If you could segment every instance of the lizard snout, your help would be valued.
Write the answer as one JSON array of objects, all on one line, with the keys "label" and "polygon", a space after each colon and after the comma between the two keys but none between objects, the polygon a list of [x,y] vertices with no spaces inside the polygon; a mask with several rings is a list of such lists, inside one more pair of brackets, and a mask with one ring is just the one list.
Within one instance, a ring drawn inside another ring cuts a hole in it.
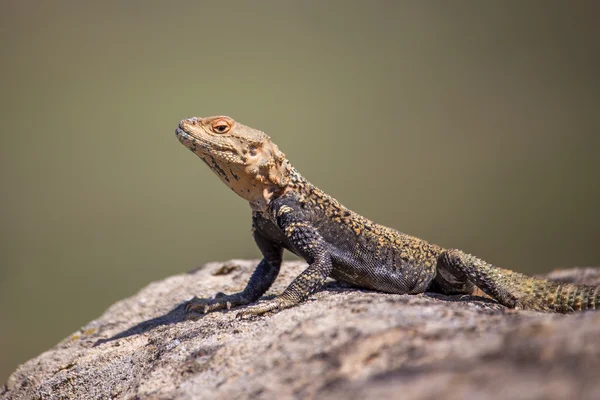
[{"label": "lizard snout", "polygon": [[191,117],[191,118],[184,119],[180,121],[179,126],[179,128],[184,130],[187,128],[185,127],[193,126],[197,126],[201,123],[200,122],[199,118],[195,117]]},{"label": "lizard snout", "polygon": [[195,127],[199,126],[200,122],[198,118],[194,117],[193,117],[181,120],[178,126],[175,131],[176,136],[178,136],[178,137],[183,134],[188,134]]}]

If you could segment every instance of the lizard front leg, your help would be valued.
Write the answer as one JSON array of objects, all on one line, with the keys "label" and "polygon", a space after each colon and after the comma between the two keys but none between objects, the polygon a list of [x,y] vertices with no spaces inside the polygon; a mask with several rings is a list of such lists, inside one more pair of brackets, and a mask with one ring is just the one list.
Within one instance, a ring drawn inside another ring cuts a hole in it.
[{"label": "lizard front leg", "polygon": [[312,224],[295,219],[291,211],[283,218],[278,218],[278,224],[296,250],[309,264],[308,268],[295,278],[282,294],[273,299],[247,308],[239,313],[236,317],[243,318],[263,314],[270,311],[280,310],[291,307],[305,300],[322,286],[326,278],[332,273],[332,262],[330,254],[326,249],[325,242],[317,230]]},{"label": "lizard front leg", "polygon": [[253,229],[253,235],[256,243],[263,255],[263,258],[253,273],[244,290],[241,292],[229,295],[219,292],[212,299],[200,298],[195,297],[186,303],[185,308],[186,312],[193,312],[206,313],[223,309],[229,309],[236,306],[245,305],[256,301],[266,292],[275,280],[279,272],[282,260],[283,248],[268,239]]}]

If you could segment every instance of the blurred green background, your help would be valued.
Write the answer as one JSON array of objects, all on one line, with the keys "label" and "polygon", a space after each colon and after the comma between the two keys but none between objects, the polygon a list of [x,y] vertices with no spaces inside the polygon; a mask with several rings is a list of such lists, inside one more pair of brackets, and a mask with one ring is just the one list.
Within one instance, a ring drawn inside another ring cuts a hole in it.
[{"label": "blurred green background", "polygon": [[1,1],[0,16],[2,59],[0,161],[0,383],[19,364],[48,348],[101,313],[111,304],[155,280],[190,270],[208,261],[260,257],[250,236],[250,207],[231,193],[201,161],[176,141],[173,130],[184,117],[225,114],[268,133],[308,179],[366,217],[448,247],[458,247],[502,266],[531,273],[575,265],[600,265],[600,167],[597,160],[600,147],[600,5],[593,1],[510,1],[506,2],[452,1],[303,2],[281,1],[240,2],[146,1]]}]

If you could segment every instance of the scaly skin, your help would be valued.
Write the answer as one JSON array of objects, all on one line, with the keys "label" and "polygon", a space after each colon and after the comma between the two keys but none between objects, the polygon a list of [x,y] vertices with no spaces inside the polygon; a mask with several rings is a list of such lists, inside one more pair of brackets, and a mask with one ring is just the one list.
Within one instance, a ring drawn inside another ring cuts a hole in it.
[{"label": "scaly skin", "polygon": [[497,267],[457,249],[446,249],[373,222],[348,209],[304,179],[293,167],[267,135],[224,116],[203,118],[190,118],[181,121],[176,131],[178,139],[205,162],[228,187],[250,203],[253,213],[253,236],[264,257],[242,292],[229,295],[219,293],[212,299],[193,298],[185,306],[189,312],[208,312],[256,302],[270,287],[278,275],[284,248],[307,260],[309,266],[276,298],[244,308],[237,316],[248,317],[291,307],[303,301],[320,288],[328,276],[358,287],[390,293],[413,294],[431,291],[449,294],[472,294],[477,287],[506,307],[566,313],[573,311],[600,308],[600,287],[549,282]]}]

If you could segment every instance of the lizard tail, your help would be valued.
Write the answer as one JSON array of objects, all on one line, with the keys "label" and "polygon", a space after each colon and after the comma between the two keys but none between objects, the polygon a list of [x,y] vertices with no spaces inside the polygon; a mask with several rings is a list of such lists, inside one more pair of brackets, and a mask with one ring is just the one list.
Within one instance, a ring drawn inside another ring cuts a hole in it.
[{"label": "lizard tail", "polygon": [[476,257],[458,250],[445,250],[438,258],[438,268],[460,277],[464,277],[475,284],[481,290],[499,302],[507,307],[564,313],[576,311],[600,309],[600,286],[584,285],[554,282],[529,276],[502,268],[496,267]]}]

